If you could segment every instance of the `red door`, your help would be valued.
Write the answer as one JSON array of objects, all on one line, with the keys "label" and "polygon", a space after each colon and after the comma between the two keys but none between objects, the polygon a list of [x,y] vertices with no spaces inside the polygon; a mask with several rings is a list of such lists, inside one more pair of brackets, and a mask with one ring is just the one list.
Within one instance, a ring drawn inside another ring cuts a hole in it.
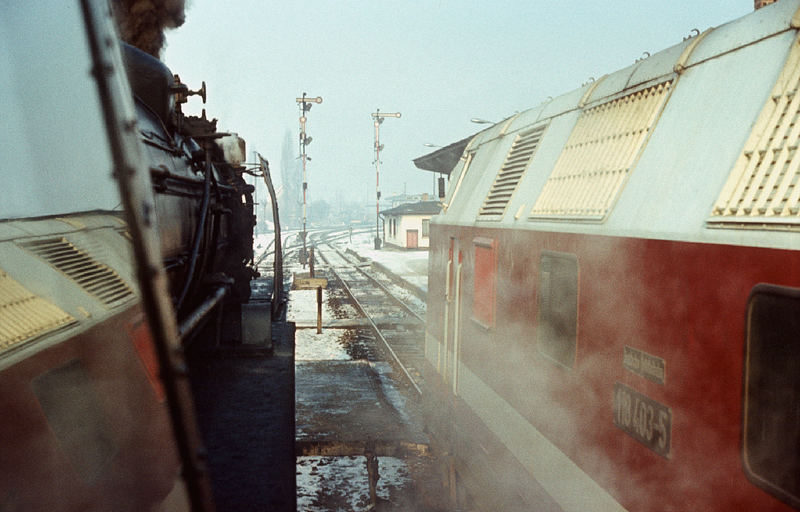
[{"label": "red door", "polygon": [[407,240],[406,247],[410,249],[414,249],[418,248],[418,230],[407,230]]}]

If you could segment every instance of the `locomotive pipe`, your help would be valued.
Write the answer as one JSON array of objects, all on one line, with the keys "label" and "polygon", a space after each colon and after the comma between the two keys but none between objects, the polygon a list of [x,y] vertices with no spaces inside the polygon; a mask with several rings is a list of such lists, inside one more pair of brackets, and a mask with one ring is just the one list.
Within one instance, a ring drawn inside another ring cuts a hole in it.
[{"label": "locomotive pipe", "polygon": [[280,317],[283,300],[283,251],[282,247],[277,197],[272,181],[268,162],[258,153],[259,165],[270,197],[272,208],[273,218],[275,229],[275,244],[273,268],[274,269],[273,288],[273,299],[271,305],[271,311],[272,319],[276,320]]},{"label": "locomotive pipe", "polygon": [[176,309],[180,310],[192,282],[199,252],[200,244],[202,240],[208,211],[210,196],[210,185],[212,172],[210,155],[207,154],[205,172],[203,196],[200,219],[195,234],[190,261],[189,268],[186,274],[184,286],[177,302]]},{"label": "locomotive pipe", "polygon": [[[190,186],[197,186],[204,183],[204,179],[193,178],[179,175],[162,168],[155,167],[150,169],[152,179],[155,181],[165,181],[169,180],[189,185]],[[233,186],[218,183],[217,186],[221,191],[230,192],[236,192],[236,190]],[[167,185],[167,189],[169,192],[169,188]]]},{"label": "locomotive pipe", "polygon": [[179,325],[179,336],[183,341],[217,305],[221,302],[228,292],[228,286],[220,286],[197,308]]},{"label": "locomotive pipe", "polygon": [[[220,248],[218,244],[221,219],[224,210],[221,206],[222,199],[215,176],[212,173],[210,179],[214,189],[215,203],[214,207],[209,206],[211,209],[211,218],[207,219],[202,238],[203,242],[201,248],[199,259],[199,269],[197,272],[199,276],[208,276],[209,259],[211,260],[210,265],[213,269],[217,253]],[[189,286],[189,290],[193,293],[198,283],[197,279],[193,281]],[[210,254],[208,248],[212,248]],[[210,236],[210,242],[208,241]]]}]

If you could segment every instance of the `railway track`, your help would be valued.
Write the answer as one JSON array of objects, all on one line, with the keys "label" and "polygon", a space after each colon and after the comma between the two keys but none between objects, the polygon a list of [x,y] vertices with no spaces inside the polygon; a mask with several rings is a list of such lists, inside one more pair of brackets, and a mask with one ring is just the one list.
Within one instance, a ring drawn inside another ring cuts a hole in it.
[{"label": "railway track", "polygon": [[339,283],[357,310],[368,322],[389,362],[396,367],[412,389],[419,395],[423,394],[424,382],[421,371],[424,360],[424,354],[422,342],[424,338],[424,303],[418,300],[410,300],[397,291],[397,285],[384,284],[379,278],[366,270],[366,265],[350,255],[343,252],[323,238],[315,244],[315,254],[326,266],[325,270]]},{"label": "railway track", "polygon": [[[358,235],[372,229],[370,228],[359,228],[352,231],[337,228],[333,229],[317,229],[308,231],[308,238],[310,242],[315,239],[331,242]],[[292,230],[287,230],[282,237],[282,255],[284,260],[299,256],[299,252],[302,248],[302,239],[300,231]],[[266,268],[270,265],[274,252],[274,240],[269,240],[264,247],[259,248],[259,253],[256,255],[255,262],[257,266]]]},{"label": "railway track", "polygon": [[[315,333],[308,311],[309,287],[317,284],[303,281],[310,276],[310,266],[301,269],[298,260],[291,256],[287,273],[294,274],[295,293],[290,310],[299,327],[297,342],[301,356],[296,367],[296,452],[298,456],[298,481],[314,483],[298,485],[299,496],[313,496],[312,502],[324,504],[330,511],[338,496],[361,494],[350,475],[329,488],[330,477],[319,479],[333,463],[344,468],[344,474],[365,476],[368,482],[370,510],[445,510],[448,497],[440,480],[446,474],[424,428],[421,400],[426,388],[422,375],[425,304],[412,294],[389,282],[382,272],[368,272],[369,264],[351,252],[343,252],[349,241],[349,230],[310,232],[308,243],[314,254],[314,277],[327,277],[326,301],[322,304],[328,312],[328,327]],[[400,493],[390,492],[388,499],[378,499],[379,481],[381,486],[404,490]],[[403,468],[409,479],[404,482],[393,476],[392,465]],[[355,241],[357,246],[363,243],[363,236]],[[308,473],[308,477],[300,477],[300,471]]]}]

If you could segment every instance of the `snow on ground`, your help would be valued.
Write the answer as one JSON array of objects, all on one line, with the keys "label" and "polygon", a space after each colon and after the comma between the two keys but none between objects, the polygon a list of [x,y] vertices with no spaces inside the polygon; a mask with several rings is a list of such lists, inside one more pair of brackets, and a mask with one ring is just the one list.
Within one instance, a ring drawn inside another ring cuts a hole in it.
[{"label": "snow on ground", "polygon": [[332,360],[348,360],[352,359],[341,342],[341,338],[343,333],[342,329],[323,329],[322,333],[318,334],[315,328],[307,328],[303,329],[297,329],[295,335],[295,361]]},{"label": "snow on ground", "polygon": [[[369,484],[364,457],[297,457],[297,478],[298,484],[297,509],[305,511],[369,511]],[[378,457],[380,478],[376,490],[380,499],[389,500],[393,491],[397,491],[410,481],[406,463],[400,459],[389,457]],[[336,508],[330,508],[331,498],[338,498],[339,503]],[[325,505],[321,508],[317,496],[326,496]],[[346,489],[346,493],[341,490]]]},{"label": "snow on ground", "polygon": [[381,264],[397,275],[417,286],[427,291],[428,250],[407,250],[384,245],[381,250],[374,250],[374,233],[354,234],[352,242],[345,240],[338,244],[344,248],[349,248],[361,256]]},{"label": "snow on ground", "polygon": [[[314,288],[310,290],[291,290],[289,295],[290,299],[287,315],[287,320],[296,323],[298,328],[312,326],[316,326],[317,322],[317,292]],[[322,310],[323,326],[327,320],[333,318],[333,312],[328,304],[328,297],[327,290],[322,289]]]},{"label": "snow on ground", "polygon": [[266,248],[271,247],[274,243],[274,234],[270,233],[271,234],[260,234],[254,235],[254,247],[257,252]]},{"label": "snow on ground", "polygon": [[[364,457],[297,457],[297,509],[305,511],[356,511],[369,510],[369,492],[368,479]],[[352,328],[332,328],[328,323],[342,317],[349,318],[359,316],[350,304],[339,304],[337,315],[328,304],[328,291],[323,289],[323,333],[316,333],[317,309],[316,290],[291,290],[287,319],[297,323],[295,359],[300,365],[329,360],[351,360],[360,358],[359,347],[363,342]],[[373,247],[373,233],[354,234],[352,243],[346,239],[338,244],[342,250],[349,248],[361,256],[381,263],[391,271],[422,289],[427,290],[428,251],[409,251],[387,248],[377,251]],[[377,492],[381,499],[393,502],[409,492],[410,467],[406,461],[389,457],[379,457],[380,475]],[[396,387],[391,377],[392,369],[387,363],[375,363],[371,365],[379,376],[382,392],[399,414],[402,422],[409,422],[405,399]]]}]

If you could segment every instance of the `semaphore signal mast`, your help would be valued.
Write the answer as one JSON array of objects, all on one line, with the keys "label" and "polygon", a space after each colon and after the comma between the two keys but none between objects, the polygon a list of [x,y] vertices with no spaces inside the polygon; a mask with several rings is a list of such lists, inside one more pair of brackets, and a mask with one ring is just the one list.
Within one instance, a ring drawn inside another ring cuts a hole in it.
[{"label": "semaphore signal mast", "polygon": [[307,157],[306,150],[306,146],[311,143],[312,138],[306,135],[306,113],[310,110],[314,103],[318,104],[322,103],[322,97],[308,98],[304,91],[303,96],[295,99],[301,111],[299,140],[301,152],[302,164],[302,175],[303,181],[302,185],[303,197],[303,207],[302,212],[303,228],[302,235],[303,247],[300,256],[300,262],[305,266],[308,258],[306,242],[307,234],[306,230],[307,216],[307,161],[311,159]]}]

